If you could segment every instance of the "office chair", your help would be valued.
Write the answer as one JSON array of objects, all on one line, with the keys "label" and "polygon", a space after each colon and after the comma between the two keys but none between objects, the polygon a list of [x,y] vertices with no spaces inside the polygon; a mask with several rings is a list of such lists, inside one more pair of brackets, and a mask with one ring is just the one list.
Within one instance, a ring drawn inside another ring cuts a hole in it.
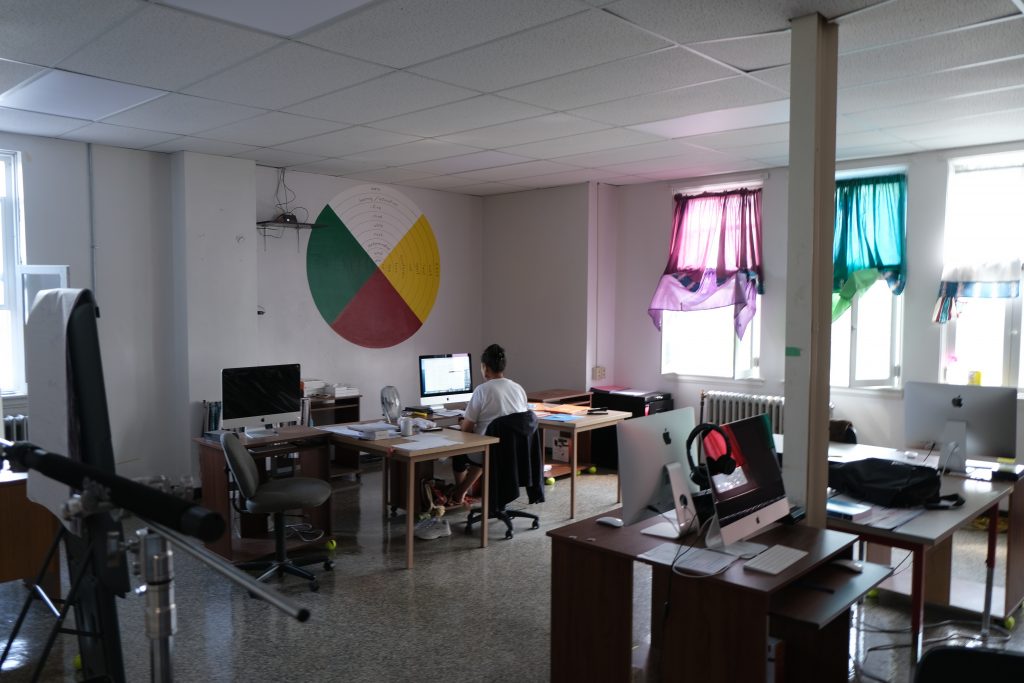
[{"label": "office chair", "polygon": [[1024,680],[1024,653],[984,647],[940,646],[925,651],[916,667],[914,675],[914,683],[960,683],[974,679],[980,675],[987,680],[1012,681]]},{"label": "office chair", "polygon": [[[490,515],[502,521],[506,526],[505,539],[513,539],[513,528],[512,519],[517,517],[532,519],[531,529],[539,529],[539,517],[535,514],[519,510],[508,510],[505,506],[520,496],[520,487],[526,487],[530,504],[544,502],[543,479],[543,459],[536,415],[531,411],[502,416],[492,421],[485,434],[499,438],[499,443],[490,448],[490,472],[489,481]],[[472,526],[482,518],[482,508],[474,508],[469,513],[465,529],[466,534],[471,533]]]},{"label": "office chair", "polygon": [[282,578],[285,573],[309,580],[312,592],[320,589],[317,577],[300,566],[322,562],[325,570],[333,569],[333,561],[325,556],[305,556],[295,560],[288,558],[285,545],[285,529],[284,514],[286,510],[320,505],[328,499],[332,492],[330,484],[320,479],[305,477],[295,477],[272,480],[260,483],[258,468],[251,454],[241,443],[236,433],[229,432],[221,435],[221,443],[229,469],[236,482],[247,511],[253,513],[269,513],[273,515],[275,542],[275,559],[238,563],[237,568],[265,570],[256,580],[263,582],[275,575]]},{"label": "office chair", "polygon": [[851,422],[846,420],[831,419],[829,423],[829,440],[835,442],[853,444],[858,443],[856,431]]}]

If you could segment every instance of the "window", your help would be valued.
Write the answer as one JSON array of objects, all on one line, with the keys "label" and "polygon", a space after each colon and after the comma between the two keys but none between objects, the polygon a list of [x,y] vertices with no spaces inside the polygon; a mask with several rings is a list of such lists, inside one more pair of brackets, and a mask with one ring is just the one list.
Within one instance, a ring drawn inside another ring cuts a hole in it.
[{"label": "window", "polygon": [[905,284],[906,175],[900,173],[864,176],[862,170],[858,176],[838,179],[836,183],[835,205],[834,268],[830,380],[832,386],[855,387],[895,386],[899,380],[901,352],[902,308],[901,294]]},{"label": "window", "polygon": [[0,150],[0,337],[0,389],[5,393],[25,393],[27,388],[24,355],[24,323],[37,292],[41,290],[68,286],[68,266],[25,266],[25,255],[21,203],[20,163],[18,153]]},{"label": "window", "polygon": [[675,195],[675,207],[668,262],[647,311],[662,334],[662,373],[737,378],[757,377],[760,339],[759,301],[764,288],[761,261],[761,189],[735,188],[722,191]]},{"label": "window", "polygon": [[978,383],[994,386],[1017,386],[1021,384],[1019,335],[1021,315],[1020,280],[1022,259],[1024,255],[1024,220],[1019,210],[1019,198],[1024,191],[1024,154],[994,155],[953,160],[950,165],[945,224],[942,279],[934,319],[943,324],[941,379],[950,383]]}]

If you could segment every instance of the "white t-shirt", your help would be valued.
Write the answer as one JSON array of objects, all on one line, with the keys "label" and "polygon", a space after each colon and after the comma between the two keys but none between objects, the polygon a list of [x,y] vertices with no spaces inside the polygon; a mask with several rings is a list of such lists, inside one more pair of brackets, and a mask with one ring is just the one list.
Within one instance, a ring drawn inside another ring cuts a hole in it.
[{"label": "white t-shirt", "polygon": [[489,380],[477,386],[465,409],[465,419],[472,420],[475,424],[474,432],[478,434],[484,434],[492,421],[501,416],[528,411],[527,395],[525,391],[518,383],[506,378],[498,378]]}]

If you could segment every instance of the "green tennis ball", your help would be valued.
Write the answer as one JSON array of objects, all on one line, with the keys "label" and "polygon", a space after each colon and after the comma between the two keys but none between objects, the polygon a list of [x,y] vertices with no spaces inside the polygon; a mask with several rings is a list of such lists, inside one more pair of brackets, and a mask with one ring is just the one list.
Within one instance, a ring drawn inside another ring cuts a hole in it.
[{"label": "green tennis ball", "polygon": [[337,546],[337,544],[336,540],[332,539],[331,539],[326,542],[325,546],[327,550],[335,550]]},{"label": "green tennis ball", "polygon": [[1015,626],[1015,619],[1012,615],[1006,617],[1004,621],[1004,626],[1008,631],[1012,631]]},{"label": "green tennis ball", "polygon": [[592,466],[586,471],[590,474],[596,474],[597,472],[597,468],[596,466]]},{"label": "green tennis ball", "polygon": [[554,485],[555,483],[555,478],[551,477],[548,477],[544,482],[548,485]]},{"label": "green tennis ball", "polygon": [[80,654],[76,654],[73,658],[73,665],[74,669],[79,671],[82,670],[82,659]]}]

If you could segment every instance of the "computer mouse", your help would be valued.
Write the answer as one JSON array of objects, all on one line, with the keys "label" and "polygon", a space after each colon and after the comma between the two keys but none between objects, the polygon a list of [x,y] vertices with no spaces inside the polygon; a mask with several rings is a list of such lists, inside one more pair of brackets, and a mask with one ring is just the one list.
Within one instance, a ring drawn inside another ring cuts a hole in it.
[{"label": "computer mouse", "polygon": [[623,527],[623,521],[619,518],[607,516],[605,517],[600,517],[595,521],[599,524],[615,527]]},{"label": "computer mouse", "polygon": [[830,563],[854,573],[861,573],[863,570],[863,564],[862,562],[850,559],[838,559],[833,561]]}]

